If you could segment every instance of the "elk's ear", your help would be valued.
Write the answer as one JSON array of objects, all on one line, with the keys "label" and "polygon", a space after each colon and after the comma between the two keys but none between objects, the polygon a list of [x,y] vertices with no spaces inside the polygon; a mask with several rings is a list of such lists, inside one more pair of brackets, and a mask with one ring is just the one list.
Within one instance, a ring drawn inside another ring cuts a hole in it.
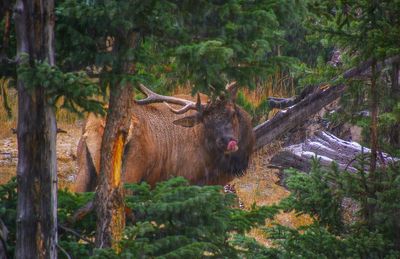
[{"label": "elk's ear", "polygon": [[198,115],[197,114],[195,115],[191,115],[178,119],[174,121],[173,120],[173,124],[185,127],[192,127],[200,123],[201,121]]}]

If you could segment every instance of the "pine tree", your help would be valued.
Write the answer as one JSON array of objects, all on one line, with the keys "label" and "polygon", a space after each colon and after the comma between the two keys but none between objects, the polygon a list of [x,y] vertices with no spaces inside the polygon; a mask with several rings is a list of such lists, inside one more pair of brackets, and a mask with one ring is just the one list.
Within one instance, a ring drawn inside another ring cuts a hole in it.
[{"label": "pine tree", "polygon": [[[97,193],[98,229],[97,246],[108,246],[119,239],[123,226],[123,194],[120,180],[123,145],[130,117],[129,112],[130,99],[132,95],[132,87],[140,83],[189,82],[194,86],[193,91],[201,90],[218,94],[228,81],[235,80],[242,84],[253,84],[255,76],[264,76],[273,71],[275,66],[285,62],[285,57],[265,57],[282,38],[274,10],[277,2],[268,0],[251,2],[243,1],[217,2],[201,1],[117,1],[66,1],[61,2],[58,8],[60,25],[57,33],[62,36],[58,42],[61,55],[65,57],[63,65],[66,69],[85,68],[89,66],[94,70],[101,71],[97,74],[102,86],[110,86],[110,95],[109,110],[103,139],[98,192]],[[156,75],[162,80],[156,81]]]}]

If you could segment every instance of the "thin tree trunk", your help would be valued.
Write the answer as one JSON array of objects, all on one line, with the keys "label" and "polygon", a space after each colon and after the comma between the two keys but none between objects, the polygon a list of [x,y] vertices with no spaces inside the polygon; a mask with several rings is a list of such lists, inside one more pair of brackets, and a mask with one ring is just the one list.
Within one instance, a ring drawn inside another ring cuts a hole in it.
[{"label": "thin tree trunk", "polygon": [[371,120],[370,130],[371,146],[371,152],[370,173],[372,177],[375,173],[377,160],[378,140],[378,99],[377,80],[376,61],[374,61],[371,67],[372,69],[372,73],[370,93],[370,98]]},{"label": "thin tree trunk", "polygon": [[[110,95],[109,110],[107,116],[106,123],[102,140],[100,166],[98,185],[96,192],[95,205],[97,218],[96,235],[96,247],[111,247],[118,251],[118,241],[121,240],[123,231],[125,226],[125,217],[124,194],[122,179],[122,160],[125,143],[126,138],[129,130],[131,117],[131,110],[133,99],[133,88],[131,84],[122,85],[120,80],[118,85],[111,86]],[[135,32],[131,32],[121,38],[115,39],[111,48],[116,56],[120,56],[121,49],[135,49],[140,42],[141,38],[139,33]],[[126,55],[125,60],[118,60],[121,66],[114,68],[124,75],[135,73],[135,68],[133,60]]]},{"label": "thin tree trunk", "polygon": [[400,62],[394,62],[392,66],[392,80],[391,78],[392,84],[391,91],[395,98],[399,98],[400,96],[400,87],[399,78]]},{"label": "thin tree trunk", "polygon": [[[400,87],[399,78],[400,62],[395,62],[392,67],[391,82],[391,97],[395,100],[400,100]],[[397,149],[400,149],[400,125],[396,124],[391,127],[390,132],[390,145]]]},{"label": "thin tree trunk", "polygon": [[105,129],[102,142],[101,155],[100,172],[98,182],[98,187],[96,192],[95,205],[97,217],[96,238],[96,247],[112,247],[118,251],[117,243],[121,238],[125,224],[124,201],[123,184],[121,180],[123,151],[126,137],[129,129],[133,89],[131,85],[119,85],[111,89],[109,109],[107,117]]},{"label": "thin tree trunk", "polygon": [[[56,154],[56,122],[53,107],[48,105],[45,89],[39,85],[31,90],[27,90],[25,82],[18,77],[18,125],[17,129],[18,147],[18,159],[17,174],[18,190],[16,258],[57,258],[57,189]],[[15,9],[15,20],[17,44],[17,56],[27,52],[29,56],[29,62],[32,66],[34,60],[46,60],[54,66],[54,0],[18,0]]]},{"label": "thin tree trunk", "polygon": [[4,14],[4,32],[2,42],[3,42],[1,52],[5,57],[6,55],[6,51],[8,50],[10,37],[11,21],[11,12],[9,8],[9,2],[6,1],[5,9]]}]

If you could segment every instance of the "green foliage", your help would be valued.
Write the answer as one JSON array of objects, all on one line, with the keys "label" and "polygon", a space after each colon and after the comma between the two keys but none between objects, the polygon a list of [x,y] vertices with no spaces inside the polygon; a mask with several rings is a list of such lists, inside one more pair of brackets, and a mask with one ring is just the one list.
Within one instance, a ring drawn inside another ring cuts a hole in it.
[{"label": "green foliage", "polygon": [[250,101],[246,99],[245,94],[244,96],[243,92],[239,91],[237,95],[236,103],[240,106],[250,114],[252,118],[252,122],[254,126],[259,124],[264,116],[269,113],[270,109],[269,105],[268,104],[268,98],[266,97],[256,106]]},{"label": "green foliage", "polygon": [[330,36],[329,40],[335,42],[341,47],[350,48],[350,52],[355,51],[364,59],[371,57],[380,58],[390,56],[400,52],[398,37],[400,34],[400,21],[398,14],[400,11],[399,2],[390,0],[384,1],[371,1],[365,0],[363,1],[311,1],[310,8],[316,15],[313,21],[313,29],[321,34],[321,36]]},{"label": "green foliage", "polygon": [[[58,197],[58,201],[59,205],[58,210],[58,218],[59,226],[68,226],[69,229],[72,229],[76,232],[87,238],[94,238],[95,221],[94,213],[91,213],[79,221],[73,224],[67,220],[80,208],[93,198],[93,193],[77,194],[60,190]],[[16,241],[16,220],[17,216],[16,212],[17,204],[17,183],[16,178],[12,178],[9,182],[3,185],[0,185],[0,218],[3,222],[9,231],[7,241],[7,251],[11,259],[14,252]],[[74,258],[81,258],[89,256],[92,247],[89,245],[82,242],[77,242],[81,239],[71,232],[65,231],[61,228],[59,228],[59,245],[63,248]],[[59,256],[64,256],[61,252]]]},{"label": "green foliage", "polygon": [[[11,78],[9,77],[15,78],[16,74],[16,67],[12,64],[14,60],[16,45],[16,38],[14,32],[12,28],[14,25],[14,20],[10,18],[10,24],[11,30],[8,38],[6,37],[5,32],[6,15],[3,13],[6,9],[1,9],[0,12],[0,53],[0,78],[6,77],[7,78]],[[14,5],[13,1],[3,1],[6,3],[0,5],[1,8],[9,8],[11,12],[12,6]]]},{"label": "green foliage", "polygon": [[[291,176],[287,183],[288,187],[291,191],[291,195],[286,199],[282,201],[283,208],[290,210],[294,209],[296,211],[300,214],[307,214],[314,217],[312,218],[322,226],[327,227],[331,232],[340,231],[342,227],[340,201],[342,197],[340,192],[335,193],[329,186],[332,178],[332,174],[330,175],[320,167],[319,162],[316,158],[313,160],[311,174],[307,175],[292,170],[288,172]],[[335,173],[337,173],[337,168],[335,168]]]},{"label": "green foliage", "polygon": [[27,60],[28,56],[24,55],[21,58],[21,64],[17,69],[19,79],[24,81],[25,87],[32,92],[37,87],[43,87],[46,91],[48,101],[51,105],[55,105],[60,98],[63,97],[63,102],[62,107],[74,112],[80,112],[82,109],[86,111],[91,111],[104,114],[104,109],[102,103],[94,99],[95,96],[99,94],[99,89],[96,83],[89,79],[85,73],[81,72],[75,72],[63,73],[60,69],[55,66],[51,66],[45,61],[35,61],[32,67]]},{"label": "green foliage", "polygon": [[[121,242],[121,257],[151,257],[174,258],[192,257],[196,258],[211,257],[219,257],[236,258],[241,255],[246,255],[255,251],[249,250],[250,245],[256,247],[257,245],[243,235],[253,227],[263,225],[266,218],[271,218],[276,213],[276,209],[263,207],[246,211],[234,208],[235,197],[231,194],[223,194],[220,186],[190,186],[184,178],[176,178],[158,184],[152,191],[146,183],[138,185],[127,185],[128,190],[134,194],[127,196],[127,204],[133,211],[137,222],[128,226],[125,231],[125,238]],[[109,257],[114,252],[110,250],[96,250],[96,257],[101,258],[105,256]],[[245,244],[241,245],[240,240],[246,240]],[[240,233],[241,239],[237,237]],[[115,254],[109,258],[117,256]],[[237,240],[232,243],[233,239]]]},{"label": "green foliage", "polygon": [[295,57],[302,62],[300,65],[295,71],[302,70],[302,66],[306,65],[306,66],[314,68],[322,60],[326,61],[329,57],[329,54],[334,46],[329,44],[324,46],[322,38],[312,36],[314,32],[309,25],[309,20],[313,18],[314,14],[308,9],[308,6],[311,1],[307,1],[285,0],[287,1],[282,1],[275,7],[277,18],[279,22],[281,30],[284,32],[284,38],[285,40],[280,48],[281,54],[285,56]]},{"label": "green foliage", "polygon": [[[94,250],[94,245],[87,241],[93,240],[95,232],[95,216],[92,212],[76,222],[71,222],[71,218],[77,210],[93,199],[93,193],[76,193],[60,190],[58,196],[59,244],[72,258],[87,258],[93,255],[96,258],[119,258],[156,257],[173,258],[192,257],[196,258],[211,257],[239,258],[248,257],[254,258],[270,253],[264,247],[245,234],[253,228],[263,226],[266,218],[273,218],[277,211],[275,207],[258,207],[254,206],[249,210],[243,210],[236,208],[237,200],[234,194],[223,194],[221,186],[191,186],[184,178],[176,178],[160,183],[152,190],[147,183],[127,185],[126,205],[131,209],[134,216],[134,221],[128,220],[123,239],[120,244],[121,251],[118,255],[111,249],[100,249]],[[10,232],[8,240],[9,252],[11,256],[15,245],[16,191],[16,180],[14,179],[7,184],[0,186],[0,217],[4,222]],[[59,250],[59,257],[64,258],[65,254]]]},{"label": "green foliage", "polygon": [[[185,84],[189,81],[194,87],[193,91],[213,92],[220,93],[227,81],[237,80],[242,85],[254,85],[254,77],[265,78],[279,66],[290,66],[292,60],[282,56],[278,57],[272,54],[274,47],[283,43],[283,33],[280,29],[275,10],[279,2],[272,0],[260,0],[251,2],[239,0],[225,2],[215,1],[197,1],[187,0],[178,2],[174,1],[87,1],[63,0],[57,6],[58,23],[57,32],[57,49],[62,59],[61,66],[67,70],[92,66],[104,69],[100,70],[101,76],[108,74],[112,77],[116,75],[127,76],[126,64],[134,64],[133,73],[152,74],[145,83],[164,84],[180,83]],[[114,46],[112,50],[107,49],[107,42]]]},{"label": "green foliage", "polygon": [[8,236],[8,240],[11,240],[7,244],[7,252],[9,255],[14,253],[14,251],[16,244],[16,221],[17,215],[16,211],[17,205],[17,194],[16,190],[17,186],[16,178],[14,177],[6,184],[0,186],[0,218],[3,222],[9,231]]},{"label": "green foliage", "polygon": [[[305,213],[313,216],[313,224],[294,229],[279,225],[267,230],[269,238],[277,245],[270,252],[281,258],[397,258],[400,254],[399,216],[400,210],[399,204],[400,198],[400,165],[396,164],[382,169],[374,175],[369,175],[364,171],[367,161],[361,156],[357,173],[339,172],[334,166],[332,170],[322,170],[315,161],[311,172],[307,174],[291,171],[288,183],[289,189],[292,191],[290,197],[281,203],[282,208],[286,210],[293,210],[301,214]],[[344,219],[341,207],[344,198],[348,199],[357,208],[346,212],[354,215],[353,219]]]},{"label": "green foliage", "polygon": [[[301,81],[304,85],[322,82],[333,83],[329,81],[345,69],[371,59],[378,62],[400,53],[400,20],[399,16],[400,8],[400,1],[372,1],[364,0],[362,1],[309,1],[308,5],[309,15],[307,21],[307,27],[313,32],[311,37],[319,41],[325,46],[333,47],[340,52],[342,65],[334,67],[326,62],[328,60],[321,60],[315,69],[304,73],[305,77]],[[368,79],[362,78],[347,80],[348,89],[341,100],[341,113],[335,118],[342,123],[349,122],[363,127],[363,136],[370,136],[371,119],[370,114],[366,113],[372,105],[372,99],[382,113],[379,117],[379,148],[394,154],[399,154],[398,120],[396,116],[396,104],[398,100],[392,75],[395,65],[392,70],[386,68],[374,75],[367,74]],[[369,91],[371,81],[375,82],[377,89],[376,93]]]}]

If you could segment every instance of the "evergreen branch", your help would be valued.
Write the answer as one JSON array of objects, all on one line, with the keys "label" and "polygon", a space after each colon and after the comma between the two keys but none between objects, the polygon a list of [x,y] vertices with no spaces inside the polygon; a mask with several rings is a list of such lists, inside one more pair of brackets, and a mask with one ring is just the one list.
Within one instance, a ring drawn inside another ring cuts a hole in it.
[{"label": "evergreen branch", "polygon": [[[289,109],[278,113],[275,117],[265,122],[254,127],[256,138],[256,143],[255,150],[257,150],[273,140],[279,137],[289,130],[303,123],[303,118],[307,117],[314,114],[327,105],[338,98],[347,88],[346,84],[342,83],[343,79],[350,79],[366,72],[371,66],[374,59],[370,59],[351,69],[347,70],[339,76],[335,77],[331,81],[333,85],[327,88],[325,87],[326,83],[321,83],[310,87],[310,93]],[[396,55],[379,62],[376,67],[376,71],[382,70],[386,66],[400,61],[400,55]]]},{"label": "evergreen branch", "polygon": [[88,243],[89,244],[94,245],[94,242],[83,236],[76,231],[72,229],[67,227],[60,224],[58,224],[58,227],[76,236],[82,240]]},{"label": "evergreen branch", "polygon": [[67,252],[64,248],[62,248],[57,242],[57,248],[65,254],[65,255],[68,259],[72,259],[72,258]]}]

